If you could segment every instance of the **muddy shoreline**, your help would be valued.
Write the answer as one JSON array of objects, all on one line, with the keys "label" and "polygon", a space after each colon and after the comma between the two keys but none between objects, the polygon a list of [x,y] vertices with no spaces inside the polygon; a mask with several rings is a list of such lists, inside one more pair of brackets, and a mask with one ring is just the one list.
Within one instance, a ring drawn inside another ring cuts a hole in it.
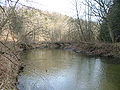
[{"label": "muddy shoreline", "polygon": [[[5,57],[1,56],[0,57],[1,57],[0,60],[0,65],[1,63],[0,70],[1,70],[0,73],[0,90],[17,90],[17,86],[16,88],[17,82],[17,78],[19,74],[21,66],[21,61],[16,61],[15,59],[11,58],[12,61],[14,61],[14,63],[6,59]],[[7,55],[6,56],[7,58]]]},{"label": "muddy shoreline", "polygon": [[11,42],[7,42],[4,46],[4,44],[0,44],[1,49],[0,52],[0,90],[17,90],[17,83],[18,85],[17,77],[18,77],[21,70],[22,64],[22,62],[20,58],[20,53],[23,51],[18,47],[16,45],[14,50],[13,47],[13,42],[9,43]]}]

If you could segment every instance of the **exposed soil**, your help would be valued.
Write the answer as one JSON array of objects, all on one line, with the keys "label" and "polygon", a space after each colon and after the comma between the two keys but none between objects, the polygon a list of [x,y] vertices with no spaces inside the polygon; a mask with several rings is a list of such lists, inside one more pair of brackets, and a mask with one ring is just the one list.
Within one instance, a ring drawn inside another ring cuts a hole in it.
[{"label": "exposed soil", "polygon": [[19,73],[19,71],[21,67],[22,63],[21,65],[21,62],[19,58],[19,54],[17,51],[15,51],[19,49],[17,47],[16,49],[16,50],[14,50],[12,48],[11,50],[12,44],[8,43],[4,45],[7,45],[5,46],[0,43],[0,90],[17,90],[16,83],[17,85],[17,77]]}]

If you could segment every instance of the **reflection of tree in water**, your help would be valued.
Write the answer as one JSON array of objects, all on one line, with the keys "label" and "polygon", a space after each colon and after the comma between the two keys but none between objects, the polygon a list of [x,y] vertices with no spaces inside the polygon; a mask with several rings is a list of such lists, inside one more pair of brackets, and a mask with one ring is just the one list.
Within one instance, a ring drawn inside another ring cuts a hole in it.
[{"label": "reflection of tree in water", "polygon": [[30,70],[31,71],[33,70],[34,71],[46,73],[50,73],[51,71],[51,75],[54,71],[54,73],[62,69],[64,69],[68,67],[68,64],[71,64],[71,60],[69,59],[72,59],[72,54],[73,52],[64,51],[60,50],[47,50],[49,49],[45,50],[46,49],[42,50],[34,50],[30,52],[29,50],[28,54],[27,54],[22,57],[26,57],[23,59],[27,59],[24,61],[29,65],[30,63],[30,66],[27,67],[30,67],[26,69],[29,69],[27,72]]},{"label": "reflection of tree in water", "polygon": [[112,88],[115,88],[117,90],[118,87],[119,89],[119,78],[118,71],[119,71],[116,66],[114,68],[114,64],[109,64],[102,62],[100,58],[96,59],[97,58],[91,58],[76,54],[73,52],[63,50],[59,50],[53,49],[55,50],[45,49],[37,49],[39,50],[34,50],[30,51],[24,56],[23,56],[25,60],[24,61],[26,65],[26,66],[23,73],[22,79],[24,79],[26,80],[22,82],[31,82],[27,84],[29,85],[28,86],[32,87],[33,90],[40,90],[38,89],[45,90],[80,90],[78,89],[85,90],[107,90],[105,89],[111,90],[115,90]]}]

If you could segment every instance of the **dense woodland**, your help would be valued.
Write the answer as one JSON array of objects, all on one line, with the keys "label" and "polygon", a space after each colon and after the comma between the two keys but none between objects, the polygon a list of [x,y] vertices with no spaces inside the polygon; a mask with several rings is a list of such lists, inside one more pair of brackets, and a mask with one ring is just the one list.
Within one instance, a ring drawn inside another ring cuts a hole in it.
[{"label": "dense woodland", "polygon": [[[105,43],[115,44],[120,42],[120,0],[84,0],[84,4],[86,8],[85,11],[85,16],[84,14],[85,19],[82,19],[80,15],[79,2],[81,0],[73,0],[74,5],[76,13],[76,17],[72,17],[53,12],[54,13],[51,13],[47,11],[40,10],[29,6],[22,5],[19,1],[19,0],[15,1],[9,0],[0,0],[0,65],[3,67],[0,67],[1,71],[3,71],[4,72],[0,72],[0,89],[3,88],[3,90],[12,90],[7,88],[14,88],[10,86],[11,81],[9,76],[6,82],[7,73],[10,73],[11,68],[16,67],[16,66],[19,60],[19,57],[17,52],[16,54],[17,49],[16,45],[23,43],[26,44],[36,43],[47,42],[69,42],[82,43],[80,42],[89,43],[101,43],[107,44]],[[10,63],[6,63],[2,64],[4,59],[8,59],[5,61],[10,61]],[[5,67],[9,68],[9,70],[4,70]],[[96,20],[91,19],[96,17]],[[7,67],[7,64],[9,64],[9,67]],[[6,76],[6,77],[3,78],[2,76]],[[15,59],[15,60],[11,60],[11,59]],[[15,63],[15,61],[17,61],[17,63]]]},{"label": "dense woodland", "polygon": [[[42,42],[40,41],[49,42],[71,42],[83,40],[81,41],[85,40],[83,39],[87,40],[91,40],[89,39],[95,40],[97,39],[98,31],[98,27],[99,27],[98,23],[91,21],[89,23],[91,23],[91,30],[89,33],[87,29],[86,29],[88,26],[88,22],[87,21],[80,19],[81,20],[75,19],[74,18],[64,15],[62,15],[58,13],[50,13],[46,11],[42,11],[34,8],[29,7],[25,7],[21,8],[17,7],[14,11],[11,11],[13,15],[10,19],[3,28],[6,30],[2,30],[1,35],[6,36],[2,39],[5,40],[9,40],[10,37],[12,37],[11,40],[17,42],[27,43]],[[84,37],[86,36],[88,36],[91,32],[91,36],[87,37]],[[84,36],[82,35],[81,31],[83,31],[84,35]],[[78,23],[79,21],[79,25]]]},{"label": "dense woodland", "polygon": [[[76,11],[76,18],[74,18],[64,15],[58,14],[60,13],[51,13],[37,9],[27,6],[17,6],[17,3],[19,3],[19,1],[14,4],[15,5],[3,6],[1,4],[0,13],[1,19],[0,23],[1,23],[0,27],[1,39],[3,41],[10,41],[9,39],[13,40],[11,41],[19,42],[21,41],[26,43],[33,42],[45,41],[54,42],[77,42],[81,41],[90,42],[113,42],[111,43],[119,42],[120,37],[119,34],[119,28],[120,28],[119,24],[120,24],[119,20],[120,10],[119,11],[120,4],[119,0],[113,0],[115,1],[107,0],[109,1],[99,0],[92,0],[94,1],[85,0],[85,4],[87,8],[86,12],[86,16],[85,20],[80,18],[80,14],[79,16],[80,11],[78,8],[79,2],[78,0],[74,0]],[[94,17],[98,18],[97,19],[96,21],[92,21],[92,19],[90,19]],[[10,1],[9,1],[6,1],[6,3],[14,3]]]}]

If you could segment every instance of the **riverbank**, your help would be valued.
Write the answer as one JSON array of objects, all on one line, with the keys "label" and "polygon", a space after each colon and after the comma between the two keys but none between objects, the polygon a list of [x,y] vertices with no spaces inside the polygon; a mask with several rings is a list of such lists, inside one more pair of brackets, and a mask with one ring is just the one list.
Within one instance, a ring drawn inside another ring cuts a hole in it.
[{"label": "riverbank", "polygon": [[15,51],[12,47],[11,49],[12,45],[8,44],[3,45],[1,42],[0,46],[1,50],[0,51],[0,90],[17,90],[17,78],[19,74],[22,63],[21,63],[19,55],[21,54],[16,51],[20,49],[18,47],[14,47],[16,48]]},{"label": "riverbank", "polygon": [[119,44],[104,43],[85,43],[84,42],[77,44],[73,44],[70,48],[74,49],[72,50],[78,53],[81,53],[92,56],[107,57],[116,58],[120,58],[120,48]]},{"label": "riverbank", "polygon": [[56,42],[54,43],[43,43],[35,44],[35,43],[28,46],[26,47],[29,48],[53,48],[64,49],[68,49],[72,50],[77,53],[80,53],[92,56],[107,57],[116,58],[120,58],[120,44],[118,43],[114,44],[110,43],[93,43],[85,42],[75,43],[61,42]]}]

